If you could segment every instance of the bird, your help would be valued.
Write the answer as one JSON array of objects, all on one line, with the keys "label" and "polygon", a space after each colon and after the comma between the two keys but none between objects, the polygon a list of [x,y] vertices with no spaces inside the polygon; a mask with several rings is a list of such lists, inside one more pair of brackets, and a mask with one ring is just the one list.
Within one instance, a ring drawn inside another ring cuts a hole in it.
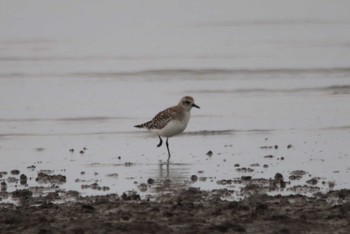
[{"label": "bird", "polygon": [[168,139],[183,132],[186,128],[190,118],[190,112],[193,107],[200,109],[200,107],[194,103],[194,99],[190,96],[183,96],[177,105],[168,108],[160,112],[151,120],[142,124],[136,125],[133,127],[139,128],[143,128],[149,130],[153,133],[158,136],[160,141],[156,147],[161,147],[163,142],[162,137],[166,137],[166,144],[168,155],[168,162],[169,162],[171,155],[169,147]]}]

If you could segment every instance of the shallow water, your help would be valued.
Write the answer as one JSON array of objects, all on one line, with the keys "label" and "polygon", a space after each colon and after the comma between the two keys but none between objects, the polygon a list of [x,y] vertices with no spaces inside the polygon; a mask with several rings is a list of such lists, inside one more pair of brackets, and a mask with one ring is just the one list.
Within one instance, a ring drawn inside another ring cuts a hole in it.
[{"label": "shallow water", "polygon": [[[28,34],[2,31],[0,43],[0,139],[1,171],[19,170],[30,178],[27,185],[7,182],[8,191],[34,186],[51,188],[52,184],[38,184],[35,179],[39,170],[49,170],[53,174],[64,174],[68,180],[58,188],[68,190],[77,190],[84,195],[120,193],[134,189],[144,195],[192,186],[204,189],[227,188],[235,190],[238,197],[242,184],[219,184],[222,179],[233,179],[248,175],[254,178],[272,178],[280,172],[286,181],[293,170],[304,170],[308,173],[300,180],[294,180],[286,186],[304,185],[306,180],[316,177],[321,191],[350,187],[348,179],[349,174],[350,92],[350,55],[348,36],[350,17],[341,11],[349,3],[339,1],[341,5],[333,6],[340,14],[324,15],[328,3],[322,2],[307,18],[291,13],[284,16],[277,12],[290,12],[274,1],[267,1],[267,6],[276,8],[272,15],[258,14],[258,19],[228,14],[224,6],[219,7],[223,13],[212,17],[193,16],[186,10],[182,19],[157,13],[151,21],[164,20],[157,27],[133,20],[120,26],[126,30],[122,35],[101,29],[106,37],[93,37],[94,32],[83,28],[81,33],[71,32],[74,27],[62,21],[62,34],[36,27]],[[192,118],[184,134],[170,139],[172,158],[169,166],[163,165],[167,158],[166,146],[157,149],[158,138],[132,127],[152,118],[157,112],[177,103],[183,95],[192,95],[201,109],[192,109]],[[91,19],[82,13],[77,20],[76,25],[85,25],[84,20],[97,25],[110,22],[109,18]],[[15,16],[7,11],[4,22],[18,29],[28,27],[27,22],[14,24]],[[108,14],[116,22],[120,16],[111,14],[107,5],[99,5],[98,14]],[[27,6],[27,19],[37,22],[34,6]],[[60,12],[69,20],[80,9],[76,6],[69,12]],[[45,11],[42,17],[50,22],[54,19]],[[8,177],[17,177],[9,173],[0,179],[6,182]],[[97,189],[84,188],[97,182]],[[241,168],[252,168],[253,172],[242,172]],[[156,180],[154,184],[145,187],[150,179]],[[140,18],[150,12],[139,11]],[[185,35],[184,39],[172,36],[180,34]],[[131,29],[138,26],[144,33]],[[193,175],[197,175],[198,181],[190,180]],[[204,2],[204,10],[212,4]],[[11,9],[21,10],[11,3]],[[243,2],[236,3],[245,10]],[[135,33],[129,43],[125,40]],[[142,37],[146,46],[140,45]],[[82,12],[89,12],[90,5]],[[206,154],[212,150],[212,157]],[[49,10],[54,6],[45,6]],[[330,188],[329,183],[336,185]],[[35,169],[27,168],[34,165]]]}]

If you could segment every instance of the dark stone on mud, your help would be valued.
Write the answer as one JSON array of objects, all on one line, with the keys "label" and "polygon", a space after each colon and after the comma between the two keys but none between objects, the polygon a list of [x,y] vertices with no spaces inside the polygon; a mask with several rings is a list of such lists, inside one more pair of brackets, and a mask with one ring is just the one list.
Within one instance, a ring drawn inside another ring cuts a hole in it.
[{"label": "dark stone on mud", "polygon": [[252,178],[252,176],[241,176],[241,180],[244,181],[250,181]]},{"label": "dark stone on mud", "polygon": [[141,184],[137,186],[140,191],[142,192],[146,192],[148,188],[148,187],[145,183],[141,183]]},{"label": "dark stone on mud", "polygon": [[23,185],[27,184],[27,176],[23,174],[21,174],[20,177],[20,184]]},{"label": "dark stone on mud", "polygon": [[191,181],[194,182],[196,182],[198,180],[198,176],[196,175],[192,175],[191,177]]},{"label": "dark stone on mud", "polygon": [[234,164],[234,167],[240,167],[240,164]]},{"label": "dark stone on mud", "polygon": [[72,149],[69,149],[69,152],[74,153],[74,148],[70,148]]},{"label": "dark stone on mud", "polygon": [[271,155],[265,155],[264,158],[273,158],[275,156]]},{"label": "dark stone on mud", "polygon": [[290,144],[286,147],[289,149],[293,148],[294,147]]},{"label": "dark stone on mud", "polygon": [[0,188],[1,186],[1,191],[3,192],[7,190],[7,186],[6,182],[2,181],[4,182],[1,182]]},{"label": "dark stone on mud", "polygon": [[147,180],[147,183],[151,185],[152,183],[153,185],[155,181],[153,180],[155,179],[150,178]]},{"label": "dark stone on mud", "polygon": [[78,153],[82,154],[86,153],[82,150]]},{"label": "dark stone on mud", "polygon": [[275,180],[283,180],[283,175],[280,173],[276,173],[274,177]]},{"label": "dark stone on mud", "polygon": [[210,150],[205,154],[210,157],[213,155],[213,152]]},{"label": "dark stone on mud", "polygon": [[278,149],[278,145],[275,145],[274,148],[277,149]]},{"label": "dark stone on mud", "polygon": [[13,170],[12,169],[10,173],[13,175],[19,175],[20,173],[20,171],[16,169]]},{"label": "dark stone on mud", "polygon": [[318,179],[317,178],[313,178],[311,179],[306,181],[306,183],[312,185],[316,185],[318,183]]},{"label": "dark stone on mud", "polygon": [[30,166],[28,166],[27,169],[34,170],[36,169],[36,166],[32,165]]}]

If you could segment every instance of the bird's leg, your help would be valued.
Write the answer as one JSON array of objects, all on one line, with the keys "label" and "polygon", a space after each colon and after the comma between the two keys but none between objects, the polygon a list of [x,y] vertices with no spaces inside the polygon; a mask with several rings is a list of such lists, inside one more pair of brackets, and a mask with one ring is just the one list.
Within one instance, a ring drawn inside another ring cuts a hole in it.
[{"label": "bird's leg", "polygon": [[159,147],[161,146],[163,142],[160,136],[158,136],[160,141],[158,145],[156,146]]},{"label": "bird's leg", "polygon": [[168,163],[169,161],[171,156],[169,148],[168,138],[167,137],[166,143],[168,154]]}]

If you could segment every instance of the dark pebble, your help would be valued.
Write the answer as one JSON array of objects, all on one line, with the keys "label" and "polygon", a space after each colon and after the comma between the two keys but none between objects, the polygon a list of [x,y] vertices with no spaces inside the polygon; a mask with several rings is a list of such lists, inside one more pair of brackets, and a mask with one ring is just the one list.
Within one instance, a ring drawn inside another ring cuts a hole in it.
[{"label": "dark pebble", "polygon": [[147,181],[148,184],[154,184],[155,181],[153,180],[155,179],[149,178]]},{"label": "dark pebble", "polygon": [[198,180],[198,176],[196,175],[192,175],[191,177],[191,181],[194,182],[196,182]]},{"label": "dark pebble", "polygon": [[253,178],[250,176],[241,176],[241,180],[244,181],[249,181]]},{"label": "dark pebble", "polygon": [[312,185],[316,185],[318,182],[319,181],[315,178],[313,178],[311,179],[306,181],[306,183]]},{"label": "dark pebble", "polygon": [[21,174],[20,177],[20,184],[24,185],[27,184],[27,176],[23,174]]},{"label": "dark pebble", "polygon": [[213,152],[210,150],[205,154],[210,157],[213,155]]},{"label": "dark pebble", "polygon": [[12,170],[11,169],[11,174],[14,175],[19,175],[20,173],[20,171],[16,169]]},{"label": "dark pebble", "polygon": [[283,175],[280,173],[276,173],[274,177],[275,180],[283,180]]},{"label": "dark pebble", "polygon": [[6,182],[2,181],[4,182],[1,182],[0,188],[1,186],[1,191],[3,192],[7,190],[7,186]]},{"label": "dark pebble", "polygon": [[28,166],[27,169],[35,170],[36,168],[36,166],[32,165],[30,166]]}]

